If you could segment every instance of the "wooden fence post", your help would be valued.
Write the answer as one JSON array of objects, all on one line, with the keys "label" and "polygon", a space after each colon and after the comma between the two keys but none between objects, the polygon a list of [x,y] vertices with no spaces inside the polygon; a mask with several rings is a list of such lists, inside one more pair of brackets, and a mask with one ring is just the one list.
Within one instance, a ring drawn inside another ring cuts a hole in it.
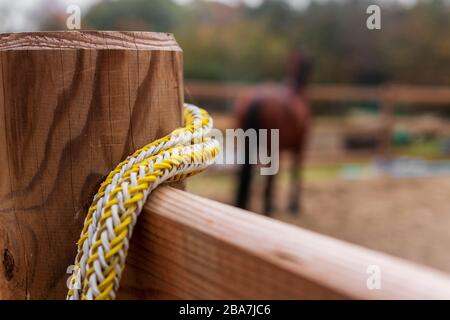
[{"label": "wooden fence post", "polygon": [[394,93],[395,91],[393,85],[386,85],[382,93],[381,102],[380,100],[381,110],[382,130],[381,135],[380,154],[382,159],[386,160],[390,160],[393,156],[392,135],[394,131],[395,127],[395,112],[394,108],[395,106]]},{"label": "wooden fence post", "polygon": [[172,35],[155,33],[129,32],[48,32],[34,33],[0,34],[0,286],[0,299],[41,299],[64,298],[66,293],[67,267],[72,264],[76,251],[75,242],[79,236],[85,213],[100,182],[113,167],[135,149],[169,132],[181,124],[181,110],[183,101],[182,56],[180,49]]}]

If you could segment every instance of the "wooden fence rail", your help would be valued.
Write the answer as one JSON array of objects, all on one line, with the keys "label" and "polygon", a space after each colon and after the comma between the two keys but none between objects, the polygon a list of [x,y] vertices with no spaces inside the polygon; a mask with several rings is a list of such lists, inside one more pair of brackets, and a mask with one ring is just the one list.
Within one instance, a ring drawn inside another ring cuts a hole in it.
[{"label": "wooden fence rail", "polygon": [[[423,86],[401,85],[393,85],[383,86],[365,86],[343,85],[312,85],[309,90],[309,98],[314,102],[337,102],[366,101],[382,101],[388,98],[391,102],[400,103],[418,104],[427,107],[427,105],[440,105],[444,107],[450,107],[450,87]],[[197,98],[216,99],[233,99],[242,91],[253,87],[252,85],[236,83],[210,83],[190,80],[186,82],[185,87],[189,96]]]},{"label": "wooden fence rail", "polygon": [[[326,298],[387,299],[450,299],[450,277],[444,273],[420,266],[383,254],[280,222],[168,187],[162,187],[154,192],[140,217],[133,237],[121,288],[121,298],[136,298],[229,299],[315,299]],[[366,272],[371,265],[380,270],[381,290],[368,290],[367,281],[371,274]]]}]

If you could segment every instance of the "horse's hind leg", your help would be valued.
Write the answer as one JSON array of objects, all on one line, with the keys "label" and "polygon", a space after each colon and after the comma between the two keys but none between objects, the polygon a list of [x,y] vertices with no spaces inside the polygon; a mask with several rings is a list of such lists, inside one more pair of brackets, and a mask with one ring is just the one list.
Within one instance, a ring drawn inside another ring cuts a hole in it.
[{"label": "horse's hind leg", "polygon": [[[245,142],[244,150],[245,152],[245,161],[241,168],[239,179],[239,184],[236,199],[236,206],[243,209],[247,209],[251,186],[252,174],[252,164],[250,164],[250,153],[257,151],[256,146],[251,146],[249,140]],[[257,101],[253,101],[249,106],[244,120],[243,127],[244,130],[253,129],[258,130],[260,126],[260,121],[258,113],[258,109],[261,104]]]},{"label": "horse's hind leg", "polygon": [[274,179],[275,175],[268,175],[266,178],[266,184],[264,192],[264,214],[268,216],[273,212],[273,187]]},{"label": "horse's hind leg", "polygon": [[291,191],[289,203],[289,211],[294,214],[300,213],[300,201],[301,193],[300,195],[301,175],[301,158],[300,154],[296,153],[293,157],[293,162],[291,170]]},{"label": "horse's hind leg", "polygon": [[247,209],[252,177],[252,165],[250,164],[246,161],[246,163],[242,165],[239,177],[239,183],[237,195],[236,200],[236,206],[243,209]]}]

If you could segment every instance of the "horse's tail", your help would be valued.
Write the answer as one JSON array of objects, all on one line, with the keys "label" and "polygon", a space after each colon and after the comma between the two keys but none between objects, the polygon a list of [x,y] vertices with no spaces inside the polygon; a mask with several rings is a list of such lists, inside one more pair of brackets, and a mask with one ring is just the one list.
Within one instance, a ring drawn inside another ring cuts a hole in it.
[{"label": "horse's tail", "polygon": [[[241,170],[239,177],[239,183],[237,195],[236,200],[236,206],[244,209],[247,208],[250,188],[252,176],[252,166],[250,163],[250,153],[256,151],[251,148],[249,138],[245,143],[245,163],[242,165]],[[249,106],[243,120],[243,130],[252,129],[258,130],[261,128],[260,115],[259,116],[260,108],[260,101],[253,101]]]}]

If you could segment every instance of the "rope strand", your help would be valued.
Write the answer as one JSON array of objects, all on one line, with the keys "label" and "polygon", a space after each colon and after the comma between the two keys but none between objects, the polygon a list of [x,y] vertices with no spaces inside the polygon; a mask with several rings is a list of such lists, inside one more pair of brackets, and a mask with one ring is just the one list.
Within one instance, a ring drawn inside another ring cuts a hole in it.
[{"label": "rope strand", "polygon": [[92,300],[115,299],[126,258],[134,226],[149,194],[160,184],[167,181],[178,181],[195,174],[205,169],[214,162],[219,150],[218,141],[208,136],[214,124],[206,111],[190,104],[185,104],[184,109],[185,127],[177,129],[168,135],[153,142],[138,150],[117,166],[107,177],[100,187],[88,211],[78,243],[78,250],[73,271],[70,280],[70,286],[67,299],[72,300],[87,299]]}]

